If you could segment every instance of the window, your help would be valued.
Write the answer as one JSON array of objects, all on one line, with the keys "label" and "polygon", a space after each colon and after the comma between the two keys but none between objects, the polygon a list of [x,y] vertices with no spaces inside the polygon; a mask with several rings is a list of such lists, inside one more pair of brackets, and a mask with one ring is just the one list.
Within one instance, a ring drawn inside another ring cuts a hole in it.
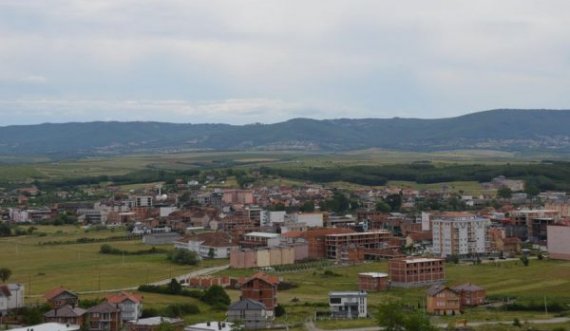
[{"label": "window", "polygon": [[333,304],[340,304],[341,302],[341,298],[330,298],[330,303]]}]

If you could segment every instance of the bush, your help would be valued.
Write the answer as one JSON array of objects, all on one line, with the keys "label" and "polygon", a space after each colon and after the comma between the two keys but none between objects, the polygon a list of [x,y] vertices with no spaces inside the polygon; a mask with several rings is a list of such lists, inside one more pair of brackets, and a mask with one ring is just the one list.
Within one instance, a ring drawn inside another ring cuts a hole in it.
[{"label": "bush", "polygon": [[280,317],[284,315],[285,315],[286,312],[284,307],[282,305],[278,304],[275,308],[274,312],[276,317]]},{"label": "bush", "polygon": [[175,250],[171,252],[167,255],[167,259],[177,264],[190,265],[195,265],[199,263],[199,259],[198,255],[194,252],[188,250],[182,249],[175,249]]},{"label": "bush", "polygon": [[206,290],[203,295],[201,299],[204,302],[212,306],[219,305],[223,305],[227,307],[231,302],[230,298],[224,289],[224,288],[218,285],[213,285]]}]

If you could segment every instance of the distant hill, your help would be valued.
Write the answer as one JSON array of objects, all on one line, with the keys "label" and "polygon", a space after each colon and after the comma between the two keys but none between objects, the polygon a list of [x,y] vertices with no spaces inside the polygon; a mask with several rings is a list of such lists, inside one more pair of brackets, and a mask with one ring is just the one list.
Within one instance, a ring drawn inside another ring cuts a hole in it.
[{"label": "distant hill", "polygon": [[434,119],[350,119],[316,120],[300,118],[274,124],[256,124],[239,126],[223,124],[181,124],[150,122],[98,122],[51,124],[0,127],[0,156],[41,155],[60,158],[94,155],[109,155],[140,152],[163,152],[189,150],[305,150],[340,151],[371,148],[380,148],[411,151],[428,151],[470,149],[483,149],[525,152],[570,152],[570,110],[523,110],[506,109],[481,112],[452,118]]}]

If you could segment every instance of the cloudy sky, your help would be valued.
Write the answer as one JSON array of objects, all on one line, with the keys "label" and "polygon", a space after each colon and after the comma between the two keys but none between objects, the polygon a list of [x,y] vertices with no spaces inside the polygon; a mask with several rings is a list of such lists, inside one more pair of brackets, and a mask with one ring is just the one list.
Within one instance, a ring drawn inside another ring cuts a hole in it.
[{"label": "cloudy sky", "polygon": [[178,122],[271,123],[295,117],[327,118],[350,117],[410,117],[431,118],[455,116],[476,111],[497,108],[570,108],[570,0],[483,0],[471,1],[449,0],[301,0],[203,0],[0,0],[0,125],[99,120],[152,120]]}]

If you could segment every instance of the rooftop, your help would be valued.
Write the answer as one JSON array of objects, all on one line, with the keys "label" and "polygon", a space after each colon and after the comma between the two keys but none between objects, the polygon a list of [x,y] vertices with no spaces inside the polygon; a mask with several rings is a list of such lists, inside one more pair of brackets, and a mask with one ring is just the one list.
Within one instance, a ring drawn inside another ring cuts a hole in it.
[{"label": "rooftop", "polygon": [[251,233],[246,233],[245,236],[250,236],[268,238],[276,238],[280,236],[281,235],[276,233],[258,232],[249,232]]},{"label": "rooftop", "polygon": [[337,292],[329,292],[329,297],[358,297],[367,296],[367,292],[363,291],[339,291]]},{"label": "rooftop", "polygon": [[366,272],[362,273],[359,273],[359,276],[367,276],[375,278],[383,278],[388,277],[388,274],[384,273],[376,272]]},{"label": "rooftop", "polygon": [[148,325],[150,326],[159,325],[163,323],[168,323],[172,324],[176,323],[183,322],[183,320],[177,318],[173,318],[163,317],[158,316],[156,317],[142,318],[137,321],[130,322],[137,325]]},{"label": "rooftop", "polygon": [[30,330],[37,331],[76,331],[80,330],[80,326],[78,325],[73,325],[58,323],[44,323],[42,324],[41,324],[30,326],[19,328],[11,329],[11,331],[32,331]]}]

